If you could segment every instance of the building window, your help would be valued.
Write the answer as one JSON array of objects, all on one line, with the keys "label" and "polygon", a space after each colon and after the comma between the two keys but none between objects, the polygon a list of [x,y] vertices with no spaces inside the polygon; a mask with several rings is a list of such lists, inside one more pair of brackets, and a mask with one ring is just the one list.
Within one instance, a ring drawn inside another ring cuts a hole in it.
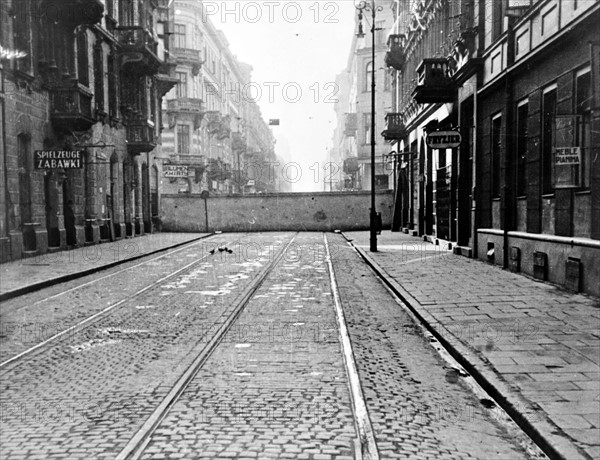
[{"label": "building window", "polygon": [[500,115],[492,119],[491,154],[492,152],[492,198],[499,198],[501,194],[501,169],[502,143],[502,119]]},{"label": "building window", "polygon": [[372,87],[373,69],[373,63],[369,61],[366,65],[365,70],[365,84],[364,91],[366,92],[370,92]]},{"label": "building window", "polygon": [[138,25],[135,20],[134,7],[134,1],[125,1],[121,0],[119,3],[119,19],[120,25],[125,26],[134,26]]},{"label": "building window", "polygon": [[177,85],[177,97],[180,98],[187,98],[188,93],[187,90],[187,74],[184,72],[177,72],[177,76],[179,81]]},{"label": "building window", "polygon": [[363,114],[363,123],[365,136],[364,139],[364,144],[370,144],[371,142],[371,114]]},{"label": "building window", "polygon": [[104,111],[105,107],[105,101],[104,80],[105,76],[104,67],[104,55],[102,47],[100,43],[97,43],[94,47],[93,51],[94,71],[94,92],[96,107],[97,110]]},{"label": "building window", "polygon": [[592,99],[591,72],[587,70],[578,75],[576,79],[576,107],[575,111],[579,116],[577,122],[577,141],[576,145],[580,147],[582,155],[581,174],[581,186],[585,188],[590,188],[591,172],[591,115]]},{"label": "building window", "polygon": [[390,90],[391,80],[390,72],[386,69],[384,71],[384,89],[385,91],[389,91]]},{"label": "building window", "polygon": [[14,60],[17,70],[28,73],[31,73],[32,69],[31,52],[32,49],[31,44],[32,39],[31,38],[32,31],[31,16],[29,9],[29,0],[20,0],[12,3],[14,4],[14,15],[15,19],[14,26],[14,40],[16,51],[27,53],[25,57]]},{"label": "building window", "polygon": [[517,119],[516,160],[515,164],[516,168],[516,196],[524,196],[527,192],[527,174],[526,170],[527,162],[528,125],[528,102],[526,101],[519,104],[517,108]]},{"label": "building window", "polygon": [[117,69],[115,53],[111,52],[108,56],[108,85],[109,107],[109,112],[110,116],[114,117],[118,117],[119,96],[118,85],[118,71]]},{"label": "building window", "polygon": [[177,48],[186,48],[186,26],[181,24],[175,24],[174,27],[174,47]]},{"label": "building window", "polygon": [[88,43],[86,31],[85,29],[78,31],[77,38],[77,64],[78,68],[77,70],[79,83],[80,83],[88,87],[89,83],[89,75],[88,52]]},{"label": "building window", "polygon": [[542,137],[541,141],[542,153],[542,194],[549,194],[554,192],[553,181],[553,143],[554,145],[553,133],[556,111],[556,87],[545,91],[543,95],[542,106]]},{"label": "building window", "polygon": [[387,31],[385,27],[385,21],[376,21],[375,26],[376,30],[375,31],[376,45],[381,45],[385,43],[386,39]]},{"label": "building window", "polygon": [[495,41],[503,33],[503,29],[505,10],[505,0],[494,0],[492,3],[492,40]]},{"label": "building window", "polygon": [[177,154],[190,154],[190,130],[188,125],[179,124],[177,127]]}]

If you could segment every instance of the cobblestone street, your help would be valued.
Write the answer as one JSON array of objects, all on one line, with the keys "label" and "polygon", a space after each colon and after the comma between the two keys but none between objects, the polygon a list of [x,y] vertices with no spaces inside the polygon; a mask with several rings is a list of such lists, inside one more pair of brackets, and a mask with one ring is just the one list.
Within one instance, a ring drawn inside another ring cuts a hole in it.
[{"label": "cobblestone street", "polygon": [[[460,367],[443,360],[417,324],[340,235],[316,233],[221,234],[161,253],[9,300],[2,304],[1,459],[92,458],[288,458],[292,459],[443,458],[544,458],[528,437],[499,417],[496,404],[475,394],[462,380]],[[327,252],[335,270],[332,277]],[[338,303],[343,315],[335,314]]]}]

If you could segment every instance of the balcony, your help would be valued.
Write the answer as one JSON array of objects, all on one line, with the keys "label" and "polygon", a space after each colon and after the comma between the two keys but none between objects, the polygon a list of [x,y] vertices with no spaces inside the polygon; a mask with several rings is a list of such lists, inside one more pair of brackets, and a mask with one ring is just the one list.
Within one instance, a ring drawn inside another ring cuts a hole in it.
[{"label": "balcony", "polygon": [[356,136],[358,125],[358,119],[356,113],[346,113],[345,116],[344,135],[348,137],[352,137]]},{"label": "balcony", "polygon": [[246,141],[242,133],[238,132],[233,132],[232,135],[232,150],[237,152],[238,151],[241,153],[245,151],[246,149]]},{"label": "balcony", "polygon": [[404,50],[404,45],[406,40],[404,35],[399,35],[390,35],[388,38],[388,46],[389,48],[385,56],[385,63],[387,67],[390,67],[398,71],[403,71],[406,60],[406,54]]},{"label": "balcony", "polygon": [[77,87],[53,88],[50,92],[50,102],[51,106],[50,113],[50,118],[53,125],[56,129],[72,131],[81,131],[89,129],[95,122],[92,109],[92,94],[88,92],[85,88],[77,84]]},{"label": "balcony", "polygon": [[148,152],[153,150],[157,145],[155,133],[155,128],[153,124],[145,120],[135,120],[127,123],[126,128],[127,144],[128,152],[132,155],[138,155],[143,152]]},{"label": "balcony", "polygon": [[203,109],[202,102],[204,102],[200,99],[194,98],[176,98],[178,99],[167,100],[167,108],[168,112],[180,112],[198,114],[202,113]]},{"label": "balcony", "polygon": [[171,122],[176,119],[193,121],[195,130],[199,128],[204,115],[203,106],[203,102],[201,99],[193,98],[178,98],[167,101],[167,113],[171,121],[170,124],[175,124]]},{"label": "balcony", "polygon": [[399,113],[388,113],[385,118],[386,120],[386,129],[381,133],[386,141],[400,140],[405,138],[409,135],[403,122],[403,114]]},{"label": "balcony", "polygon": [[172,88],[176,86],[179,81],[176,75],[176,62],[170,60],[166,62],[163,62],[159,68],[158,73],[156,76],[156,87],[158,96],[162,97],[169,92]]},{"label": "balcony", "polygon": [[347,174],[353,174],[359,171],[360,167],[359,162],[357,157],[351,157],[344,159],[343,166],[343,172]]},{"label": "balcony", "polygon": [[172,54],[176,59],[177,63],[180,65],[187,65],[192,67],[192,72],[195,77],[198,74],[203,63],[200,57],[200,51],[192,49],[184,48],[173,48]]},{"label": "balcony", "polygon": [[117,27],[116,31],[122,56],[122,66],[126,67],[137,74],[153,75],[157,74],[163,61],[158,56],[158,44],[148,30],[142,27],[136,26],[127,26],[125,27]]},{"label": "balcony", "polygon": [[447,59],[443,58],[425,58],[417,68],[418,82],[416,87],[412,95],[417,103],[445,103],[455,101],[457,90],[455,82],[449,75],[449,64]]},{"label": "balcony", "polygon": [[49,23],[62,23],[74,28],[83,24],[94,24],[101,21],[104,11],[104,6],[103,1],[99,0],[45,0],[40,3],[39,10],[40,15],[46,19]]}]

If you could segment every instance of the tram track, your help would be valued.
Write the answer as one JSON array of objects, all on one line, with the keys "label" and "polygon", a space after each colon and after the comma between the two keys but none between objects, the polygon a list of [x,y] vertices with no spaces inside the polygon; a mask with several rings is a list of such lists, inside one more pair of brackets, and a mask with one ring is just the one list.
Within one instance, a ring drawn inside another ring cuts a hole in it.
[{"label": "tram track", "polygon": [[250,300],[266,279],[294,241],[295,235],[287,244],[261,271],[250,285],[236,299],[232,310],[206,345],[173,386],[168,394],[153,412],[144,424],[132,438],[124,449],[117,455],[116,460],[130,460],[140,458],[150,438],[167,414],[169,410],[175,403],[208,359],[230,329]]},{"label": "tram track", "polygon": [[[186,265],[110,306],[92,317],[88,317],[44,342],[11,359],[5,361],[0,369],[4,388],[3,409],[17,406],[20,414],[11,414],[9,408],[3,420],[3,440],[21,439],[23,431],[32,425],[40,426],[39,408],[48,400],[57,405],[66,404],[81,405],[93,395],[99,402],[100,412],[118,413],[135,401],[142,415],[154,412],[168,392],[201,350],[198,359],[207,358],[249,299],[290,246],[295,236],[283,235],[274,239],[270,236],[262,242],[274,250],[250,262],[238,260],[226,252],[207,255]],[[116,334],[117,340],[105,340],[96,347],[83,337],[83,331],[90,326],[97,332]],[[104,452],[97,447],[86,452],[86,458],[114,458],[114,453]],[[74,374],[79,382],[63,393],[55,382],[63,381]],[[205,281],[208,262],[202,265],[209,256],[214,256],[211,262],[220,275]],[[134,434],[146,418],[122,419]],[[237,289],[244,288],[238,296],[230,286],[230,294],[220,293],[223,286],[232,285],[231,278],[237,279]],[[88,426],[94,433],[108,433],[109,426],[101,423]],[[210,305],[199,305],[198,300],[203,297],[207,299],[221,299]],[[121,435],[117,444],[118,450],[130,439],[130,435]],[[145,309],[150,300],[158,301],[156,309]],[[234,243],[222,241],[214,245],[231,247]],[[73,410],[68,422],[76,421],[77,412]],[[173,301],[174,297],[187,300],[185,304]],[[197,291],[191,289],[206,289],[217,288],[216,291]],[[42,380],[33,387],[24,383]],[[101,357],[102,362],[94,363],[95,357]],[[84,346],[71,346],[82,341]],[[58,340],[66,336],[73,340]],[[106,418],[103,413],[98,422]],[[161,297],[168,292],[174,295]],[[124,327],[114,327],[115,322]],[[209,286],[215,282],[221,286]],[[63,429],[56,426],[54,431]],[[163,370],[167,365],[170,371]],[[96,434],[95,439],[103,438]]]},{"label": "tram track", "polygon": [[[102,310],[55,334],[43,341],[11,357],[0,363],[0,370],[10,365],[14,365],[19,361],[37,351],[41,350],[61,338],[70,334],[74,334],[89,326],[101,318],[105,317],[120,306],[134,299],[144,293],[186,272],[206,260],[209,255],[208,254],[196,260],[154,281],[142,288],[118,301],[111,304]],[[100,282],[112,277],[121,275],[128,271],[172,255],[175,253],[190,249],[199,244],[199,242],[195,242],[190,245],[151,259],[119,271],[85,283],[36,302],[31,306],[34,306]],[[232,245],[234,241],[226,243],[226,245]]]}]

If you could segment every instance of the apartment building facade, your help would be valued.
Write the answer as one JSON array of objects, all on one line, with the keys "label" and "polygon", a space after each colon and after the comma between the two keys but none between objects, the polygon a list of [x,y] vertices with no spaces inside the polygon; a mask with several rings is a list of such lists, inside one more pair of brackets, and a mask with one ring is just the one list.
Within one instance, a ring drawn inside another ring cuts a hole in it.
[{"label": "apartment building facade", "polygon": [[161,155],[165,164],[163,176],[163,192],[168,193],[200,193],[206,190],[210,194],[237,194],[273,191],[275,178],[263,173],[263,169],[268,172],[270,162],[275,164],[274,135],[264,120],[252,92],[251,75],[252,68],[232,55],[226,35],[215,27],[201,2],[174,1],[175,15],[171,52],[177,63],[176,73],[179,84],[166,95],[163,112],[166,128],[163,132],[163,138]]},{"label": "apartment building facade", "polygon": [[[375,24],[372,24],[372,7],[363,11],[363,19],[356,16],[355,29],[360,36],[354,36],[352,42],[346,68],[337,78],[339,93],[338,101],[335,108],[338,121],[333,140],[334,150],[333,156],[342,160],[341,169],[344,173],[342,190],[371,190],[371,144],[372,116],[371,85],[374,69],[376,98],[375,103],[375,131],[376,135],[375,154],[376,158],[375,171],[376,189],[390,189],[394,187],[391,179],[393,171],[384,155],[389,153],[391,147],[378,135],[384,128],[385,114],[390,111],[392,84],[392,75],[384,64],[384,60],[387,50],[387,35],[394,22],[394,12],[395,2],[388,0],[376,0],[375,5]],[[374,45],[371,29],[374,25],[375,29]],[[375,49],[375,59],[373,62],[373,45]]]},{"label": "apartment building facade", "polygon": [[397,187],[401,192],[396,202],[395,227],[443,244],[450,242],[458,252],[499,264],[509,269],[563,285],[571,289],[599,294],[600,267],[597,262],[600,249],[599,177],[600,165],[597,159],[600,144],[598,100],[600,82],[597,25],[600,19],[600,4],[596,1],[473,1],[432,0],[413,2],[397,1],[395,23],[389,35],[388,63],[395,70],[392,106],[384,133],[400,156]]},{"label": "apartment building facade", "polygon": [[151,231],[158,215],[159,177],[160,164],[155,160],[155,150],[159,142],[161,97],[176,83],[168,57],[168,31],[173,12],[167,0],[82,0],[74,3],[52,0],[7,0],[0,9],[2,58],[0,62],[2,172],[0,180],[0,247],[3,261],[102,241],[135,236]]}]

